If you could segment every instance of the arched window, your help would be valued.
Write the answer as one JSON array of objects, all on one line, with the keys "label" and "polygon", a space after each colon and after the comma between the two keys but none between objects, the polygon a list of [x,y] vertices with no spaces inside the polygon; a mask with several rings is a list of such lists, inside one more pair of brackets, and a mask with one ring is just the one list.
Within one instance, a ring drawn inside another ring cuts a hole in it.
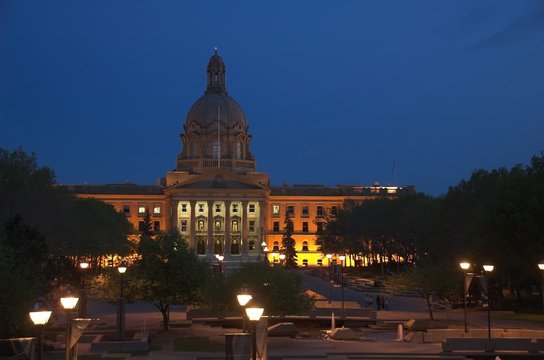
[{"label": "arched window", "polygon": [[309,251],[308,247],[308,243],[307,241],[303,241],[302,246],[302,251]]},{"label": "arched window", "polygon": [[273,244],[273,251],[275,252],[279,251],[279,242],[277,241],[276,240]]},{"label": "arched window", "polygon": [[236,158],[238,159],[242,159],[242,144],[241,142],[237,142],[236,149]]},{"label": "arched window", "polygon": [[223,246],[222,242],[218,239],[217,238],[214,242],[214,254],[223,254]]},{"label": "arched window", "polygon": [[206,251],[206,245],[204,240],[202,239],[198,239],[197,244],[197,254],[204,255]]},{"label": "arched window", "polygon": [[219,159],[221,151],[221,147],[219,142],[216,138],[216,140],[213,140],[212,146],[213,154],[213,159]]},{"label": "arched window", "polygon": [[249,249],[250,251],[254,251],[255,249],[255,242],[254,240],[250,240],[248,243]]},{"label": "arched window", "polygon": [[231,254],[235,255],[240,253],[240,245],[238,240],[237,239],[233,239],[231,243]]}]

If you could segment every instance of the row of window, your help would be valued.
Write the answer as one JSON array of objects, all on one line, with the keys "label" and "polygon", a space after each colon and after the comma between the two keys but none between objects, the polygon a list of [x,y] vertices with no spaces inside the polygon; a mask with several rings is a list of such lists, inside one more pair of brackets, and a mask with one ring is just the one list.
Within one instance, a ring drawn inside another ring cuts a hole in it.
[{"label": "row of window", "polygon": [[[308,259],[303,259],[302,261],[302,265],[305,267],[309,266],[309,262]],[[280,261],[279,257],[277,257],[271,260],[275,264],[279,264],[280,262]],[[316,264],[319,266],[323,266],[323,260],[318,258]]]},{"label": "row of window", "polygon": [[[277,204],[272,204],[272,216],[277,217],[283,215],[282,212],[281,205]],[[309,205],[302,205],[301,212],[301,217],[310,217],[310,209]],[[319,204],[316,208],[316,217],[325,216],[325,207]],[[284,211],[285,211],[291,216],[295,216],[295,205],[287,205]],[[337,214],[338,206],[331,206],[330,210],[332,214]]]},{"label": "row of window", "polygon": [[[197,209],[196,209],[198,213],[204,213],[205,211],[205,204],[203,203],[196,203]],[[237,203],[233,203],[231,209],[232,209],[232,213],[238,213],[239,211],[239,204]],[[222,211],[222,204],[218,203],[215,203],[215,213],[221,213]],[[188,204],[186,203],[182,203],[181,206],[181,212],[184,213],[188,213]],[[255,204],[249,204],[248,207],[248,212],[251,213],[255,213]]]},{"label": "row of window", "polygon": [[[278,241],[274,241],[273,246],[271,252],[279,252],[280,250],[279,242]],[[309,251],[308,243],[307,241],[303,241],[301,251],[305,252]]]},{"label": "row of window", "polygon": [[[221,219],[216,219],[214,222],[214,231],[223,231],[223,225],[224,221]],[[200,219],[196,223],[196,227],[197,231],[201,232],[207,230],[205,226],[205,220]],[[256,227],[256,220],[248,220],[248,232],[252,233],[256,232],[257,228]],[[240,232],[239,220],[231,220],[231,232]],[[181,220],[181,232],[188,232],[188,220]]]},{"label": "row of window", "polygon": [[[138,205],[137,210],[138,217],[139,216],[145,216],[149,209],[147,205]],[[152,212],[149,214],[155,216],[160,216],[161,214],[161,206],[159,205],[153,205],[152,208]],[[131,205],[127,204],[124,204],[122,208],[122,212],[127,216],[131,216]]]},{"label": "row of window", "polygon": [[[273,232],[280,232],[280,222],[278,221],[274,221],[273,224]],[[304,233],[308,233],[309,231],[309,227],[308,222],[302,222],[302,232]]]},{"label": "row of window", "polygon": [[[153,221],[152,224],[152,231],[154,231],[156,232],[161,230],[160,223],[160,221]],[[140,231],[144,231],[145,229],[145,222],[143,221],[139,221],[138,224],[138,230]]]}]

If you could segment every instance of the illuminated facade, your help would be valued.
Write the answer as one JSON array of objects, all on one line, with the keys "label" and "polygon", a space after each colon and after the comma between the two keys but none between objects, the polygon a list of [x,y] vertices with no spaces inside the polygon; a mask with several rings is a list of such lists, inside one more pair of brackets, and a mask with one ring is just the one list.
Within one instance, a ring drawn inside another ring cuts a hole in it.
[{"label": "illuminated facade", "polygon": [[110,185],[88,185],[66,186],[79,197],[93,197],[111,204],[116,210],[124,213],[136,230],[141,229],[145,215],[149,213],[154,230],[166,231],[177,229],[199,256],[214,262],[216,254],[224,255],[224,262],[227,267],[236,267],[242,262],[263,260],[266,255],[271,263],[280,259],[271,254],[281,250],[285,213],[289,212],[293,221],[298,263],[302,266],[327,265],[315,243],[317,226],[316,218],[328,211],[333,211],[349,198],[359,202],[380,196],[393,196],[400,191],[414,191],[413,187],[406,188],[371,186],[347,186],[327,187],[318,185],[270,186],[268,174],[256,171],[255,158],[251,153],[249,147],[251,139],[246,118],[239,104],[228,94],[225,84],[226,69],[222,59],[216,52],[210,59],[207,69],[207,88],[203,96],[196,101],[188,112],[180,137],[183,145],[176,162],[176,168],[166,174],[158,186],[128,184]]}]

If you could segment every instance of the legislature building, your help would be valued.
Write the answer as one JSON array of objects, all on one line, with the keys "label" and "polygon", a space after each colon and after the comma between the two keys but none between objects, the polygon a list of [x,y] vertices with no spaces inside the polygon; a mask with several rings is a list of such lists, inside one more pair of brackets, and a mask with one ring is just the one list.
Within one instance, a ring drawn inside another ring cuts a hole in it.
[{"label": "legislature building", "polygon": [[394,186],[342,186],[330,187],[315,185],[272,186],[266,173],[256,171],[256,160],[250,149],[251,136],[248,132],[248,122],[240,105],[228,93],[226,87],[226,69],[223,60],[216,51],[211,57],[207,67],[207,88],[203,95],[192,105],[187,114],[181,135],[182,148],[176,159],[176,166],[156,185],[116,184],[66,186],[79,197],[90,197],[103,200],[125,215],[136,231],[142,229],[145,217],[148,213],[155,231],[177,230],[200,257],[216,262],[216,255],[223,255],[224,267],[235,268],[242,262],[263,260],[266,256],[272,263],[279,262],[286,211],[292,217],[294,228],[293,237],[296,242],[297,259],[299,266],[317,266],[327,264],[316,243],[317,218],[328,212],[333,212],[348,199],[359,202],[378,197],[394,197],[401,192],[414,192],[414,187],[403,188]]}]

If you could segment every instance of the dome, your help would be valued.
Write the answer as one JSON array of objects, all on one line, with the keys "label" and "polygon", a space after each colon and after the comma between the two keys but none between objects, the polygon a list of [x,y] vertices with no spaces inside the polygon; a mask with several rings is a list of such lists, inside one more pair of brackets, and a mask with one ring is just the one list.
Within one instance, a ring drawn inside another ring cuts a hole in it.
[{"label": "dome", "polygon": [[189,111],[184,126],[186,133],[202,135],[216,133],[218,128],[218,118],[220,123],[220,132],[223,134],[235,134],[246,131],[247,127],[247,123],[246,118],[239,104],[233,98],[226,94],[216,93],[210,93],[204,95],[195,102]]},{"label": "dome", "polygon": [[248,124],[242,108],[233,98],[228,95],[225,84],[226,69],[222,58],[216,52],[210,58],[207,68],[207,88],[203,95],[193,104],[188,113],[183,127],[185,132],[179,135],[183,143],[183,149],[178,156],[176,169],[180,171],[187,171],[193,173],[202,173],[211,169],[220,168],[242,174],[255,171],[255,160],[249,149],[251,137],[248,133]]}]

